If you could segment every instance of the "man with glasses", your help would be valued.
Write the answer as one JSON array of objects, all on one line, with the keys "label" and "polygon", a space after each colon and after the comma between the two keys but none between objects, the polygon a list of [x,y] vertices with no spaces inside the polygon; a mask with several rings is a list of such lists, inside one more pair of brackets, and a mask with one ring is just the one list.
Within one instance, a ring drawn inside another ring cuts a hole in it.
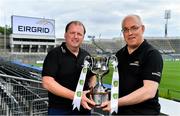
[{"label": "man with glasses", "polygon": [[[144,39],[143,34],[145,30],[145,27],[142,22],[140,17],[137,15],[128,15],[123,19],[122,24],[122,31],[126,44],[126,46],[119,50],[116,54],[116,55],[118,59],[119,83],[119,89],[118,110],[118,114],[129,115],[133,114],[134,115],[156,115],[160,114],[160,105],[158,101],[158,87],[161,79],[161,75],[163,67],[163,61],[161,56],[158,50],[157,50],[153,47]],[[106,101],[108,102],[104,102],[101,106],[105,111],[109,111],[111,110],[110,101]]]}]

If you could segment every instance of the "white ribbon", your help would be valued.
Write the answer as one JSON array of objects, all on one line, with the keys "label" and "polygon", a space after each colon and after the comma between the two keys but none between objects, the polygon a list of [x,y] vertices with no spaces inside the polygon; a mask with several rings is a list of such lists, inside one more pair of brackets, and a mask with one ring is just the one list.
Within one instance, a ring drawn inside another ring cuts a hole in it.
[{"label": "white ribbon", "polygon": [[80,110],[81,96],[82,98],[84,84],[85,82],[87,71],[89,66],[89,62],[85,60],[84,63],[84,65],[81,71],[80,77],[78,81],[78,82],[74,96],[73,103],[72,102],[73,106],[73,111],[76,107],[79,111]]},{"label": "white ribbon", "polygon": [[112,63],[114,70],[112,80],[112,82],[111,87],[112,85],[111,92],[111,115],[114,111],[115,112],[117,113],[118,111],[118,99],[119,85],[119,78],[118,67],[117,69],[118,62],[116,61],[112,61]]}]

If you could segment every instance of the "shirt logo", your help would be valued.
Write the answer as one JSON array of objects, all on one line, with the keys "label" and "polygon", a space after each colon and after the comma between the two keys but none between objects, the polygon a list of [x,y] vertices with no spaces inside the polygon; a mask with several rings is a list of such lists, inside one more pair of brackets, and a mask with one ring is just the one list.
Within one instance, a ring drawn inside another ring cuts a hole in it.
[{"label": "shirt logo", "polygon": [[160,72],[159,72],[152,72],[152,75],[159,76],[160,78],[161,74]]},{"label": "shirt logo", "polygon": [[140,66],[139,63],[139,61],[134,61],[134,62],[129,64],[129,65]]}]

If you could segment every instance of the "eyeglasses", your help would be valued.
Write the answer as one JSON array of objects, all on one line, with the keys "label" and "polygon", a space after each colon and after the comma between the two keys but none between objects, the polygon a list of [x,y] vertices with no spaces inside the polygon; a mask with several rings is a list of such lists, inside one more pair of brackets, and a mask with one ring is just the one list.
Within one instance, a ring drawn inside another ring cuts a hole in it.
[{"label": "eyeglasses", "polygon": [[123,28],[121,31],[124,33],[128,33],[130,31],[133,33],[137,31],[142,25],[140,26],[133,26],[129,29],[127,28]]}]

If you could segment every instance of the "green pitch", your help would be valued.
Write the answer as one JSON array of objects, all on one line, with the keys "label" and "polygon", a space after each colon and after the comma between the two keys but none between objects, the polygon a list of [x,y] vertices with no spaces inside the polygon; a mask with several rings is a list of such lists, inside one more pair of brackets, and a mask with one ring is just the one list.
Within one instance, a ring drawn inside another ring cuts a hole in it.
[{"label": "green pitch", "polygon": [[161,81],[159,89],[160,91],[159,95],[162,97],[169,98],[169,99],[173,99],[180,100],[180,61],[165,61],[164,64],[163,72]]},{"label": "green pitch", "polygon": [[[162,77],[161,82],[159,88],[159,96],[170,99],[180,100],[180,61],[164,61],[164,64]],[[112,73],[112,69],[113,71],[111,64],[110,67],[110,71],[107,75],[103,77],[103,83],[110,84],[111,84]]]}]

